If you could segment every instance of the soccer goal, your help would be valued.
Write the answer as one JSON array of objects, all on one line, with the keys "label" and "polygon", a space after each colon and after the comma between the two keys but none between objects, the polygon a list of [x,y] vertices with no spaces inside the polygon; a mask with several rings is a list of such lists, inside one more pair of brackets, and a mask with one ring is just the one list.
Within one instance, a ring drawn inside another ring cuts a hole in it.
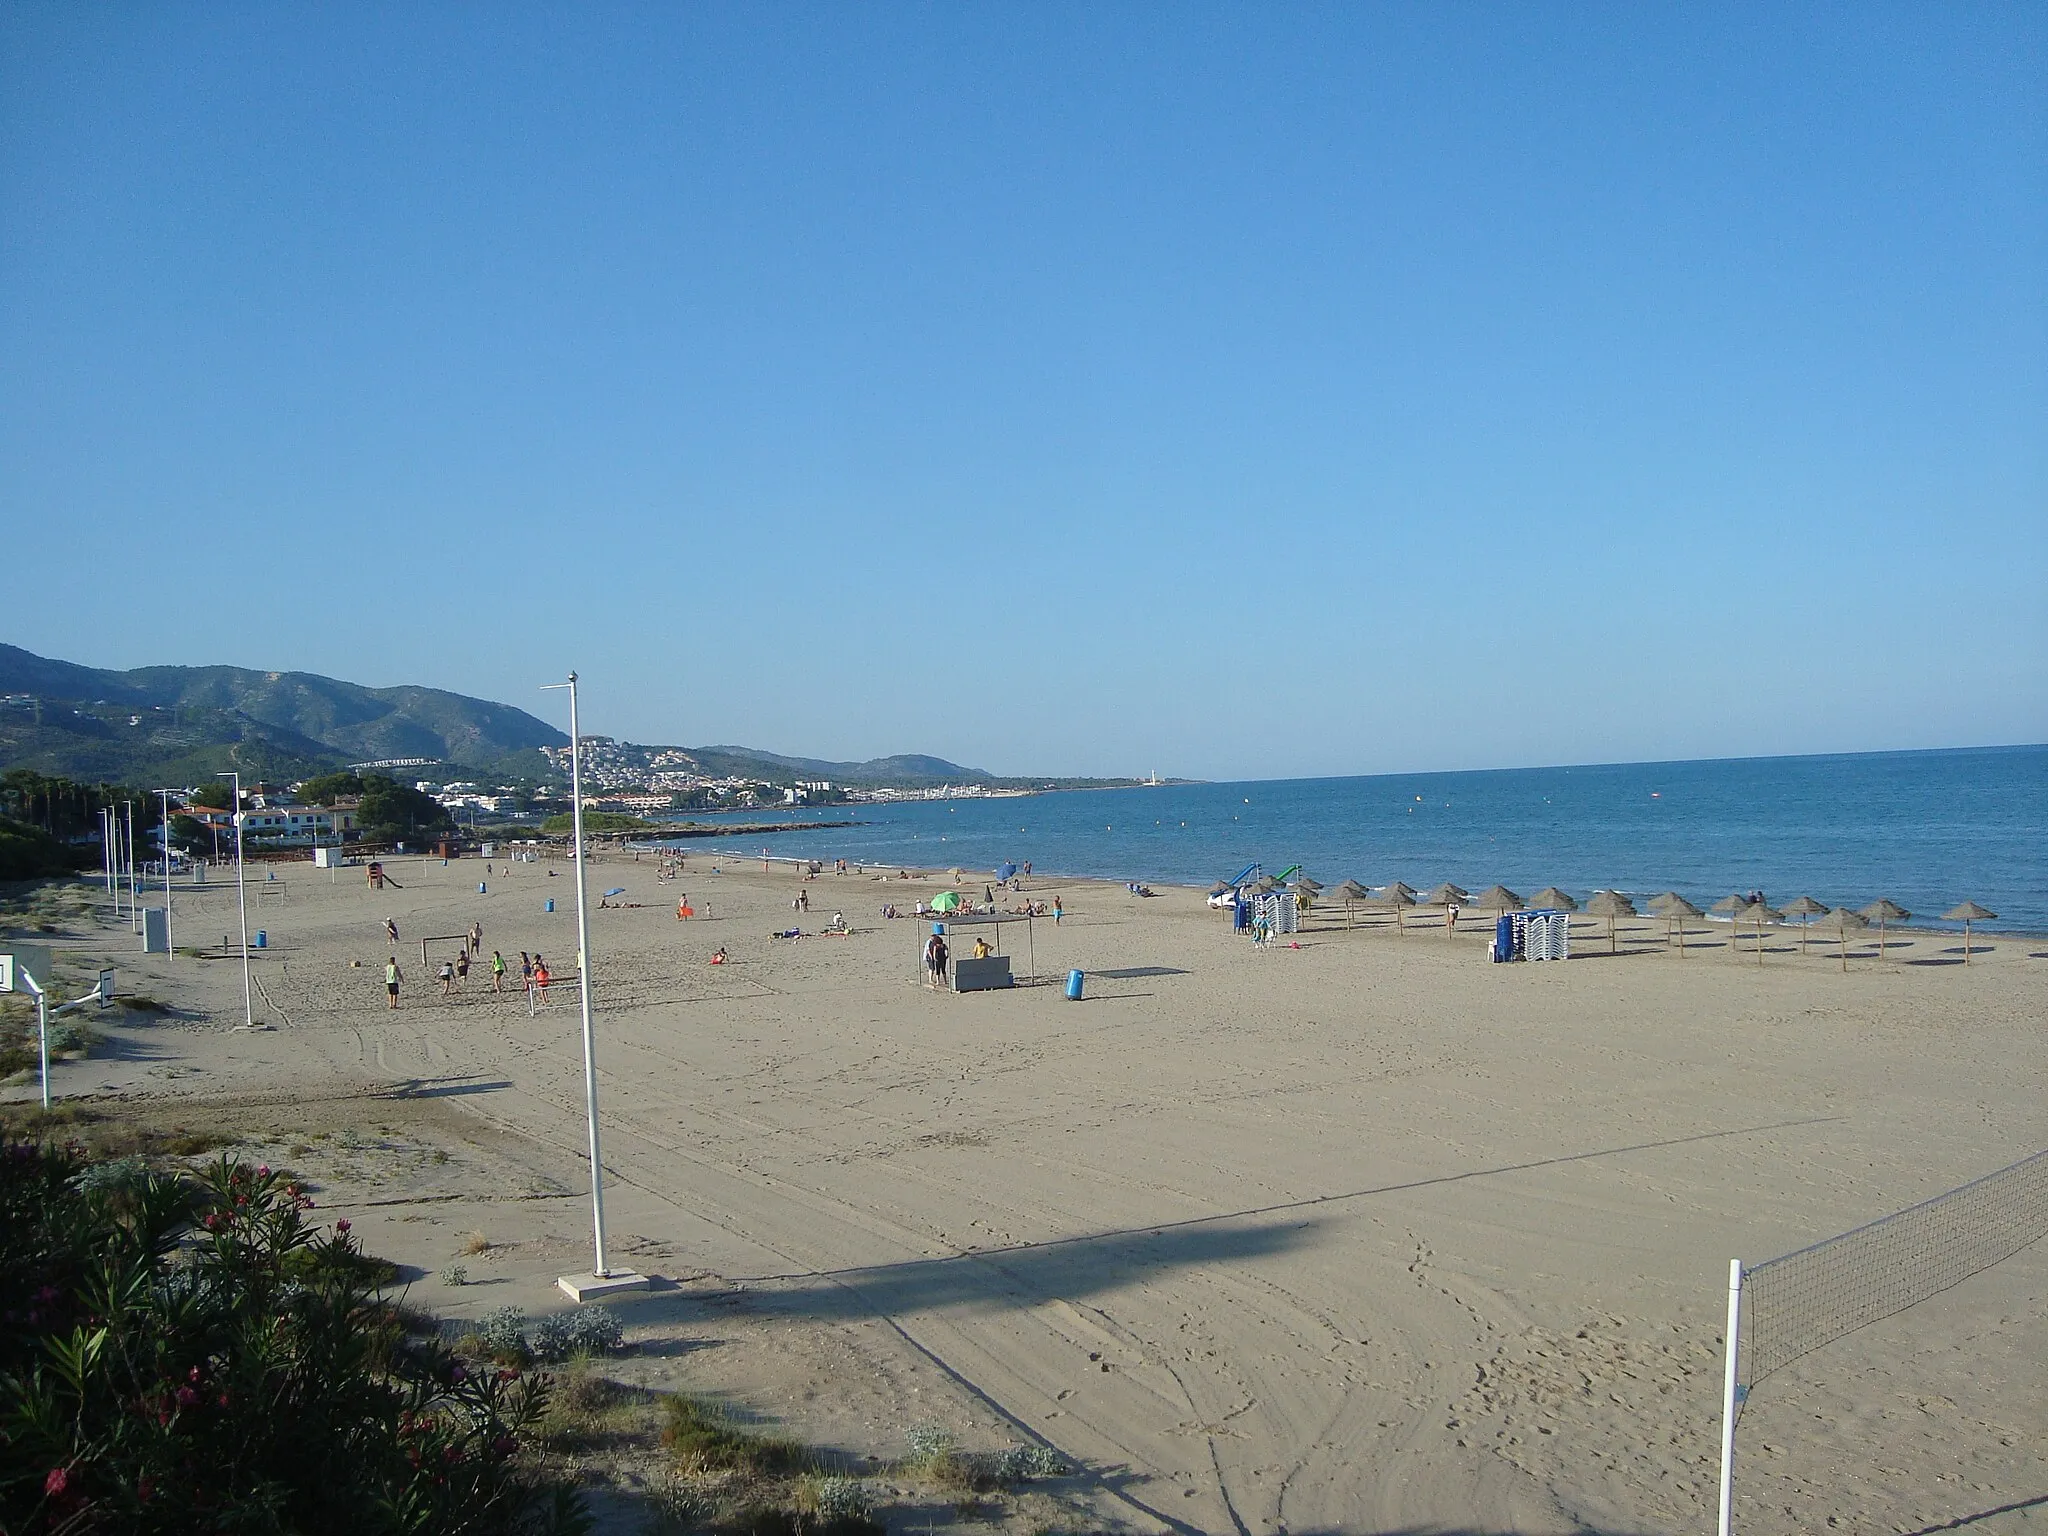
[{"label": "soccer goal", "polygon": [[1776,1370],[1807,1353],[1924,1301],[2007,1259],[2048,1234],[2048,1151],[2042,1151],[1954,1190],[1806,1248],[1748,1268],[1738,1259],[1730,1263],[1718,1517],[1719,1536],[1731,1536],[1736,1430],[1741,1408],[1754,1388]]}]

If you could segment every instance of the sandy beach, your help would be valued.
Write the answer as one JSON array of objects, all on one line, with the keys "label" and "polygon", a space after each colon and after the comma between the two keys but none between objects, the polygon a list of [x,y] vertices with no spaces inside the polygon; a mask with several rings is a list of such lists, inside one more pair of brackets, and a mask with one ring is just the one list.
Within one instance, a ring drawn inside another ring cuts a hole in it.
[{"label": "sandy beach", "polygon": [[[1919,1201],[2048,1146],[2047,942],[1981,934],[1967,968],[1954,935],[1864,935],[1842,975],[1832,941],[1772,930],[1762,963],[1722,925],[1694,922],[1682,957],[1654,919],[1624,920],[1616,956],[1598,919],[1579,919],[1568,964],[1487,965],[1488,923],[1412,915],[1406,934],[1322,909],[1298,943],[1257,952],[1194,892],[1032,879],[1031,897],[1062,896],[1067,918],[1032,929],[1038,986],[956,997],[919,984],[920,924],[880,918],[947,884],[823,874],[797,914],[793,872],[691,854],[680,888],[628,856],[595,865],[590,890],[626,889],[591,921],[613,1257],[668,1283],[619,1307],[635,1345],[619,1379],[714,1392],[850,1454],[901,1455],[907,1425],[936,1418],[976,1445],[1045,1441],[1081,1467],[1057,1519],[1109,1530],[1222,1532],[1695,1532],[1712,1529],[1726,1261],[1768,1259]],[[142,957],[124,922],[38,938],[174,1011],[98,1019],[107,1047],[54,1070],[54,1089],[162,1118],[205,1111],[315,1178],[372,1249],[419,1271],[418,1300],[450,1315],[567,1306],[553,1279],[591,1262],[572,887],[565,865],[393,860],[401,890],[369,891],[360,871],[276,865],[284,889],[251,902],[262,1031],[243,1031],[240,965],[218,945],[235,927],[234,886],[177,891],[177,941],[211,956]],[[2039,1245],[1941,1296],[1797,1361],[1759,1387],[1743,1418],[1738,1529],[1796,1531],[2026,1530],[2048,1521],[2048,1246]],[[483,924],[483,963],[445,1000],[431,975],[456,942],[416,943]],[[531,1016],[516,982],[522,948],[557,967],[551,1007]],[[385,919],[400,925],[403,1007],[384,1006]],[[489,1238],[462,1288],[434,1283],[469,1232]],[[795,923],[814,936],[840,910],[850,936],[770,939]],[[508,991],[491,992],[490,951],[512,962]],[[1079,1004],[1058,985],[1077,966],[1089,975]],[[677,921],[679,888],[706,915]]]}]

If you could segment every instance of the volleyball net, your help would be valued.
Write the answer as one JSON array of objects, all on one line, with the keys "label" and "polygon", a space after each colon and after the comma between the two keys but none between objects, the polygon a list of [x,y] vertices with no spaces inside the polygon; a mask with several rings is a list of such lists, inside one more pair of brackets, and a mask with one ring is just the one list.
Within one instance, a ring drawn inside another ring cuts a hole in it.
[{"label": "volleyball net", "polygon": [[1949,1289],[2048,1236],[2048,1151],[2042,1151],[1944,1194],[1819,1243],[1747,1269],[1738,1260],[1731,1263],[1721,1467],[1720,1534],[1730,1536],[1735,1425],[1751,1388],[1791,1361]]}]

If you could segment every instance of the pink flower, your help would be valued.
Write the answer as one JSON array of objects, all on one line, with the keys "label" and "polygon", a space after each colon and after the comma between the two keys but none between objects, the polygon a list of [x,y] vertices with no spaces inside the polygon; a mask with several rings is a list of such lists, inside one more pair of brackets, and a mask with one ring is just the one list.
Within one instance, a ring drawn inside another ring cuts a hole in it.
[{"label": "pink flower", "polygon": [[188,1408],[195,1406],[198,1400],[198,1395],[194,1388],[188,1385],[182,1385],[176,1389],[175,1397],[180,1406]]},{"label": "pink flower", "polygon": [[466,1379],[467,1373],[466,1369],[459,1361],[451,1368],[451,1380],[456,1383],[460,1383]]},{"label": "pink flower", "polygon": [[265,1165],[259,1165],[257,1172],[260,1177],[267,1177],[271,1174],[271,1170],[267,1164]]},{"label": "pink flower", "polygon": [[69,1481],[69,1473],[67,1467],[54,1467],[47,1473],[44,1486],[46,1496],[60,1497],[67,1492]]},{"label": "pink flower", "polygon": [[337,1221],[335,1225],[337,1233],[346,1234],[351,1228],[351,1223],[348,1219],[344,1218]]}]

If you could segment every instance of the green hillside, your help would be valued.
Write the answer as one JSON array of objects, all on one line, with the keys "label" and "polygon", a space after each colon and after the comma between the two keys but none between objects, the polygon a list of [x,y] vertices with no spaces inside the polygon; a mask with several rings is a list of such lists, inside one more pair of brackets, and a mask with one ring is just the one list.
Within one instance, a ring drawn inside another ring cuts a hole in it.
[{"label": "green hillside", "polygon": [[236,668],[159,666],[120,671],[83,667],[0,644],[0,764],[88,780],[191,782],[224,767],[273,778],[294,777],[358,761],[416,756],[499,773],[545,774],[538,747],[567,744],[566,734],[511,706],[421,687],[370,688],[313,674]]}]

